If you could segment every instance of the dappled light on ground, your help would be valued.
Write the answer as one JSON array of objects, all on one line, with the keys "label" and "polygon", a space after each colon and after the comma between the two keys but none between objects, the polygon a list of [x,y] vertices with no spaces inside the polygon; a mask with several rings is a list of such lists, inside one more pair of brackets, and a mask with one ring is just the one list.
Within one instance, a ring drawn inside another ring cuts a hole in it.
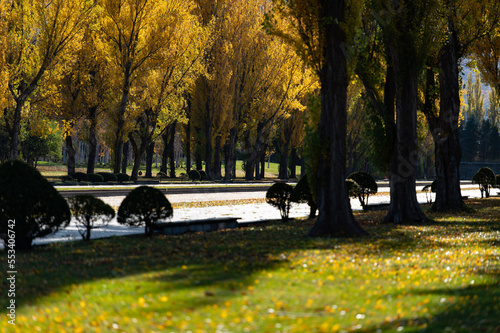
[{"label": "dappled light on ground", "polygon": [[[94,240],[89,244],[78,242],[46,246],[18,256],[19,273],[17,326],[0,328],[0,332],[168,332],[252,332],[426,332],[490,332],[500,329],[500,212],[498,199],[470,201],[471,212],[456,214],[428,214],[435,222],[419,226],[379,225],[385,212],[355,213],[356,217],[373,236],[356,239],[312,239],[304,236],[314,223],[298,219],[287,223],[276,222],[248,228],[180,236],[159,236],[149,239],[141,235]],[[5,263],[5,253],[0,258]]]}]

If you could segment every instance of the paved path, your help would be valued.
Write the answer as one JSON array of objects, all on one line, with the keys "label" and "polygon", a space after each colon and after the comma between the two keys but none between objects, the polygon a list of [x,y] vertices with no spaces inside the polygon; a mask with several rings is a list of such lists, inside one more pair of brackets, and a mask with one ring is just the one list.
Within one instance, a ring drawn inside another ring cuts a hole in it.
[{"label": "paved path", "polygon": [[[173,222],[188,220],[200,219],[229,216],[234,217],[240,217],[240,222],[249,222],[270,219],[280,219],[279,211],[266,203],[257,203],[255,204],[240,204],[215,206],[195,208],[183,208],[174,210]],[[218,193],[207,193],[167,194],[167,197],[171,203],[238,200],[247,199],[265,199],[265,192],[261,191],[254,192]],[[101,229],[94,229],[92,232],[92,238],[108,237],[114,235],[120,235],[139,234],[144,232],[144,228],[134,228],[123,226],[117,223],[116,218],[106,227]],[[41,239],[36,239],[33,244],[45,244],[50,242],[76,240],[82,239],[74,222],[72,222],[67,228],[54,234]],[[307,204],[294,204],[289,215],[292,217],[303,217],[309,215],[309,208]],[[117,210],[124,196],[108,196],[101,198]],[[389,194],[385,193],[370,197],[369,203],[389,203]],[[468,185],[462,192],[463,195],[467,195],[472,198],[481,196],[479,190],[471,190],[472,186]],[[354,210],[360,210],[361,207],[357,199],[351,199],[351,205]],[[417,195],[419,202],[423,203],[428,202],[425,193],[420,193]],[[491,194],[496,194],[498,190],[494,189]],[[421,186],[416,188],[421,191]]]}]

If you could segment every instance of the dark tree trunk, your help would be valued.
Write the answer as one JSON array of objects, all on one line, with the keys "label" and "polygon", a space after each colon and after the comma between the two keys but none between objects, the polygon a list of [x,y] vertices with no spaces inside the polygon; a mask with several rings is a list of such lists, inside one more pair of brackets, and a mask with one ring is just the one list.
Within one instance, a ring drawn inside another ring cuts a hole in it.
[{"label": "dark tree trunk", "polygon": [[131,142],[127,141],[123,144],[123,158],[121,164],[121,172],[123,173],[127,173],[127,168],[129,159],[130,151],[130,143]]},{"label": "dark tree trunk", "polygon": [[390,193],[391,201],[388,213],[384,220],[385,223],[392,223],[399,224],[421,222],[427,220],[417,200],[415,182],[416,167],[418,162],[417,125],[418,90],[418,74],[416,66],[416,60],[411,52],[411,48],[404,44],[408,41],[400,41],[401,45],[391,50],[391,58],[396,79],[396,140],[390,163],[391,176],[390,183]]},{"label": "dark tree trunk", "polygon": [[95,112],[90,114],[94,114],[94,116],[91,116],[90,118],[89,139],[88,137],[89,150],[89,154],[87,164],[87,174],[93,174],[95,169],[95,163],[97,151],[97,140],[96,135],[97,119],[95,118]]},{"label": "dark tree trunk", "polygon": [[443,50],[439,65],[440,70],[439,79],[440,90],[441,94],[439,118],[434,122],[435,126],[430,127],[434,139],[435,147],[436,180],[436,198],[432,208],[436,211],[453,210],[463,210],[464,206],[460,186],[460,165],[462,153],[459,137],[459,129],[458,125],[460,110],[459,61],[460,63],[458,41],[455,33],[451,33]]},{"label": "dark tree trunk", "polygon": [[258,164],[261,150],[262,146],[262,142],[261,142],[263,134],[264,126],[260,121],[257,126],[256,136],[256,140],[253,146],[250,143],[250,136],[249,132],[246,136],[246,146],[249,151],[247,155],[245,175],[246,180],[255,180],[254,175],[256,164]]},{"label": "dark tree trunk", "polygon": [[142,159],[147,148],[147,143],[144,141],[137,142],[134,137],[132,133],[130,133],[129,136],[129,141],[132,145],[132,147],[134,154],[134,160],[133,167],[130,179],[134,181],[138,179],[138,175]]},{"label": "dark tree trunk", "polygon": [[236,128],[232,127],[230,131],[229,140],[228,144],[226,145],[227,149],[225,149],[225,174],[224,179],[225,181],[229,181],[231,180],[233,175],[232,173],[235,160],[235,156],[236,136]]},{"label": "dark tree trunk", "polygon": [[73,145],[72,136],[68,133],[65,139],[66,148],[66,151],[68,155],[67,164],[68,175],[75,173],[75,156],[76,154],[75,149]]},{"label": "dark tree trunk", "polygon": [[160,171],[166,174],[167,172],[167,168],[169,153],[169,147],[168,143],[169,141],[168,137],[169,137],[168,133],[168,129],[162,136],[163,146],[163,150],[162,154]]},{"label": "dark tree trunk", "polygon": [[212,181],[213,177],[211,166],[212,168],[212,128],[213,124],[212,113],[210,102],[210,98],[209,98],[206,105],[207,111],[207,115],[205,121],[205,138],[206,142],[205,151],[205,171],[208,179]]},{"label": "dark tree trunk", "polygon": [[[189,175],[189,173],[191,169],[191,126],[191,121],[189,118],[188,123],[186,129],[186,171]],[[190,105],[190,103],[187,104]]]},{"label": "dark tree trunk", "polygon": [[172,122],[174,123],[169,124],[165,132],[163,133],[162,138],[164,146],[162,157],[162,162],[161,171],[167,173],[167,164],[170,160],[169,166],[170,172],[170,177],[175,178],[175,154],[174,147],[177,121]]},{"label": "dark tree trunk", "polygon": [[147,147],[146,152],[146,168],[145,177],[147,178],[151,178],[153,177],[152,172],[152,167],[154,155],[154,150],[155,144],[154,142],[150,142]]},{"label": "dark tree trunk", "polygon": [[260,164],[260,179],[264,179],[265,177],[265,171],[266,157],[266,153],[265,155],[266,148],[262,154],[261,153]]},{"label": "dark tree trunk", "polygon": [[213,180],[220,180],[222,176],[221,167],[221,148],[222,150],[221,141],[222,138],[219,134],[216,138],[215,142],[214,151],[214,156],[212,168],[212,176]]},{"label": "dark tree trunk", "polygon": [[17,159],[19,152],[19,137],[21,129],[21,113],[24,106],[25,102],[28,97],[28,94],[22,94],[16,101],[16,106],[14,110],[14,115],[12,125],[8,126],[10,137],[10,159]]},{"label": "dark tree trunk", "polygon": [[288,180],[288,164],[289,144],[289,139],[288,141],[286,137],[285,139],[281,150],[280,159],[279,170],[279,174],[278,178],[284,180]]},{"label": "dark tree trunk", "polygon": [[116,128],[115,133],[114,154],[114,173],[120,173],[120,168],[122,155],[122,151],[124,143],[124,137],[125,115],[130,93],[130,80],[131,72],[130,74],[131,65],[127,64],[124,73],[124,80],[122,88],[122,97],[118,109]]},{"label": "dark tree trunk", "polygon": [[196,154],[195,158],[196,170],[198,171],[203,169],[203,166],[202,159],[201,155],[199,151],[197,151]]},{"label": "dark tree trunk", "polygon": [[321,85],[321,114],[318,129],[321,144],[324,148],[323,153],[318,156],[318,168],[316,175],[318,185],[316,194],[319,212],[315,225],[309,233],[310,236],[358,236],[367,234],[360,226],[354,218],[345,184],[346,160],[347,102],[347,66],[345,50],[345,44],[346,38],[340,23],[344,22],[345,0],[320,0],[321,7],[321,13],[327,23],[323,25],[321,33],[325,43],[323,47],[324,62],[319,74]]},{"label": "dark tree trunk", "polygon": [[294,179],[297,178],[296,170],[297,160],[297,150],[295,147],[291,149],[290,158],[290,178]]},{"label": "dark tree trunk", "polygon": [[168,145],[169,149],[169,159],[170,165],[169,163],[170,174],[170,178],[176,178],[176,174],[175,155],[175,139],[177,123],[177,120],[171,124],[170,131],[170,136]]}]

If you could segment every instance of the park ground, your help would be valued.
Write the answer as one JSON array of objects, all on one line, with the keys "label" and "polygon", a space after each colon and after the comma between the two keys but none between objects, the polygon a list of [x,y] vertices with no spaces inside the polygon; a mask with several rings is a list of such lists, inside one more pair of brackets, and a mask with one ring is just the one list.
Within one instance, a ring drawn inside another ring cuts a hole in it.
[{"label": "park ground", "polygon": [[[0,332],[434,332],[500,332],[500,198],[467,200],[468,211],[463,213],[431,213],[424,204],[424,210],[434,221],[426,225],[400,226],[379,224],[386,212],[355,212],[356,218],[372,236],[356,239],[326,239],[304,237],[315,221],[296,219],[289,222],[271,221],[258,226],[214,232],[148,238],[138,235],[93,240],[88,244],[81,241],[56,243],[36,248],[32,253],[18,253],[16,259],[18,274],[16,284],[16,326],[1,323]],[[3,251],[0,255],[2,274],[6,271],[7,255]],[[7,298],[2,296],[0,307],[6,310]],[[2,290],[7,290],[7,281],[2,277]]]}]

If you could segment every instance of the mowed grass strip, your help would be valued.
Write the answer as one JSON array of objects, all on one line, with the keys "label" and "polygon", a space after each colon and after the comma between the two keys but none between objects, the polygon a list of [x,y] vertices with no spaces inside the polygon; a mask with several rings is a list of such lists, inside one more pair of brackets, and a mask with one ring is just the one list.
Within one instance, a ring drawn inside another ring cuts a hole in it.
[{"label": "mowed grass strip", "polygon": [[[62,243],[36,248],[32,253],[17,253],[16,310],[16,326],[8,325],[6,315],[1,321],[0,332],[288,332],[500,332],[500,199],[468,200],[469,213],[427,214],[436,222],[420,226],[380,225],[384,212],[356,213],[356,217],[370,233],[371,237],[356,239],[316,239],[304,237],[314,222],[297,220],[286,223],[275,221],[265,225],[242,229],[168,237],[157,236],[150,239],[140,236],[93,240],[89,245],[82,242]],[[3,275],[7,270],[7,259],[4,251],[0,256]],[[1,297],[1,308],[6,309],[8,299]],[[7,281],[2,277],[2,290],[7,290]]]}]

